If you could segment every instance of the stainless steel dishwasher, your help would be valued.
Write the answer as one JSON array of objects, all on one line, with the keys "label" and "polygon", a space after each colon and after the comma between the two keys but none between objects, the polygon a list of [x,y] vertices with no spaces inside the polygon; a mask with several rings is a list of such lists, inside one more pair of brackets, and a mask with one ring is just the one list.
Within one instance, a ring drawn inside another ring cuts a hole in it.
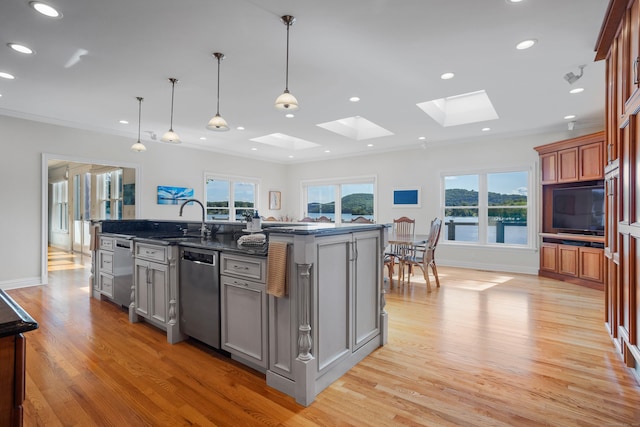
[{"label": "stainless steel dishwasher", "polygon": [[180,312],[180,331],[185,334],[218,349],[220,348],[220,294],[218,252],[204,249],[180,247],[180,256],[179,304]]},{"label": "stainless steel dishwasher", "polygon": [[118,304],[125,307],[129,307],[131,300],[133,281],[134,261],[132,249],[132,237],[114,239],[113,277],[113,300]]}]

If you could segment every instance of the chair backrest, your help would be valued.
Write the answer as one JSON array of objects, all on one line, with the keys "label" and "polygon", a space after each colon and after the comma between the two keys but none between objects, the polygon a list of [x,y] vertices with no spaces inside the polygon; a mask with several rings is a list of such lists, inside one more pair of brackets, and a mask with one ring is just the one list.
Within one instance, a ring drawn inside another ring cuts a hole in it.
[{"label": "chair backrest", "polygon": [[410,236],[414,235],[415,225],[415,220],[405,216],[393,220],[393,232],[397,235],[410,235]]},{"label": "chair backrest", "polygon": [[366,218],[362,216],[359,216],[357,217],[350,222],[354,223],[373,223],[373,221]]},{"label": "chair backrest", "polygon": [[333,221],[329,218],[325,216],[322,216],[316,219],[317,222],[331,222]]},{"label": "chair backrest", "polygon": [[298,222],[314,222],[314,219],[309,217],[305,217]]},{"label": "chair backrest", "polygon": [[426,246],[430,249],[435,249],[436,246],[439,239],[441,229],[442,219],[435,217],[431,222],[430,231]]}]

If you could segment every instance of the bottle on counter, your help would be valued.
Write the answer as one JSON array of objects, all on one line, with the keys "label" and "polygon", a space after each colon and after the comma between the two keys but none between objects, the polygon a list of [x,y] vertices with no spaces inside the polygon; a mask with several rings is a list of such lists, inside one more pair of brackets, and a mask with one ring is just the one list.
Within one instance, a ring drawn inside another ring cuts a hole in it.
[{"label": "bottle on counter", "polygon": [[258,231],[261,230],[261,218],[259,215],[257,210],[255,210],[254,213],[253,220],[252,218],[251,226],[252,230]]}]

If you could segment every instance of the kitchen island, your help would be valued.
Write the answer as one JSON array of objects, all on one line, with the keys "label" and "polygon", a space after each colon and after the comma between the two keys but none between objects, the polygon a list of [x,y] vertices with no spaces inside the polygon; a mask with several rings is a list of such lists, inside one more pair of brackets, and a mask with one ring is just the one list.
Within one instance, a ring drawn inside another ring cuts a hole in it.
[{"label": "kitchen island", "polygon": [[0,289],[0,426],[21,426],[23,422],[23,409],[22,405],[25,397],[26,365],[26,344],[23,333],[39,328],[37,322],[7,295],[4,291]]},{"label": "kitchen island", "polygon": [[[268,385],[294,397],[299,404],[306,406],[312,403],[316,395],[387,340],[387,317],[384,307],[382,268],[383,251],[387,235],[387,226],[372,224],[351,224],[340,226],[329,224],[274,224],[261,230],[268,238],[268,243],[261,247],[243,247],[236,243],[244,225],[237,223],[208,223],[218,231],[211,238],[166,236],[168,229],[187,229],[192,224],[176,224],[154,223],[153,231],[127,230],[134,243],[132,253],[136,255],[143,251],[154,256],[165,253],[166,267],[154,266],[143,273],[135,272],[131,290],[130,321],[136,321],[144,313],[145,320],[166,330],[169,342],[175,343],[186,337],[180,329],[180,313],[189,310],[180,299],[178,253],[189,248],[218,251],[220,267],[221,349],[229,352],[234,359],[264,373]],[[271,293],[267,270],[268,248],[273,244],[284,248],[286,263],[282,264],[287,285],[284,294]],[[123,234],[124,230],[113,228],[114,220],[102,224],[102,231],[97,235],[107,238]],[[149,289],[158,288],[154,295],[140,299],[140,284]],[[94,279],[94,296],[100,297],[99,287]],[[142,307],[139,300],[149,301],[154,304]],[[93,263],[97,272],[100,267],[99,263]]]}]

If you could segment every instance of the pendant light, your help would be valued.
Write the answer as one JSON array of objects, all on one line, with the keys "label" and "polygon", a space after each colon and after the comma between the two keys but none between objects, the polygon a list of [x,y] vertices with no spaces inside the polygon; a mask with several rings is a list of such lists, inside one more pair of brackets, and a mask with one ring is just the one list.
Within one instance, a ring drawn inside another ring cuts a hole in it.
[{"label": "pendant light", "polygon": [[216,52],[212,55],[217,58],[218,64],[218,69],[217,92],[217,111],[215,116],[211,119],[207,125],[208,129],[216,131],[228,131],[229,128],[225,119],[220,116],[219,112],[220,78],[220,61],[225,58],[224,54]]},{"label": "pendant light", "polygon": [[143,152],[147,150],[145,146],[140,140],[140,135],[141,113],[141,104],[144,98],[140,97],[136,97],[139,103],[139,110],[138,131],[138,137],[137,142],[132,145],[131,148],[132,151],[141,152]]},{"label": "pendant light", "polygon": [[290,110],[295,110],[299,108],[297,99],[289,92],[288,85],[288,74],[289,52],[289,32],[290,26],[295,23],[295,18],[290,15],[285,15],[281,17],[282,22],[287,26],[287,34],[286,57],[286,70],[285,89],[283,93],[277,98],[275,102],[275,106],[277,109]]},{"label": "pendant light", "polygon": [[170,127],[168,131],[162,136],[161,141],[173,143],[178,144],[182,142],[177,134],[173,130],[173,125],[172,127],[173,119],[173,115],[174,93],[175,84],[179,81],[175,78],[168,78],[172,85],[171,106],[171,112]]}]

